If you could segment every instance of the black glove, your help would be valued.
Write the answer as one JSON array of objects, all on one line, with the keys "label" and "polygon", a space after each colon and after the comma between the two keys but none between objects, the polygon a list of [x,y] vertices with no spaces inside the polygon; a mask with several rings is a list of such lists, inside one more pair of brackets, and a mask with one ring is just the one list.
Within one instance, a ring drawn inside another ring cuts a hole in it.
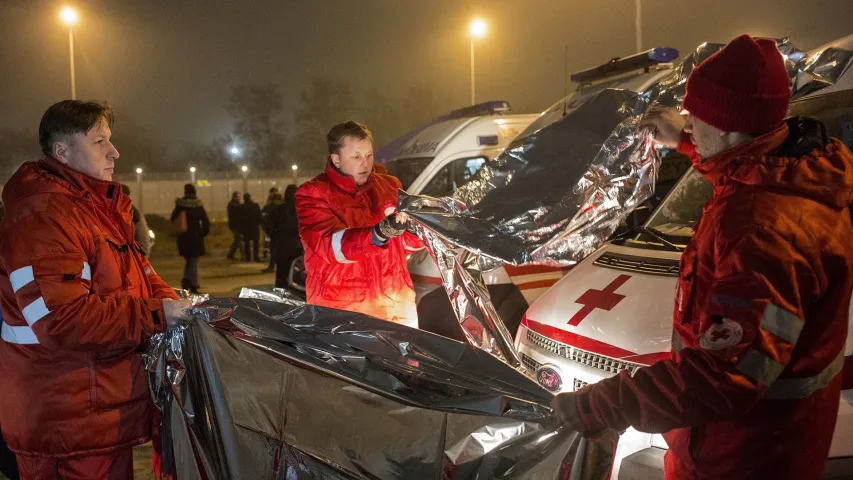
[{"label": "black glove", "polygon": [[397,222],[396,217],[397,213],[393,213],[387,216],[374,227],[374,233],[382,242],[386,242],[391,238],[399,236],[405,232],[408,222]]}]

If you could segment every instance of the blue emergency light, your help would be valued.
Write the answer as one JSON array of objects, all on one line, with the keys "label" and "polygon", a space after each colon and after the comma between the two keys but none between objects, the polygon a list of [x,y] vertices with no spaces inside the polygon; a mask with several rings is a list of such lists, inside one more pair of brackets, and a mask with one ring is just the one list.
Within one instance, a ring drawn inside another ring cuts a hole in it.
[{"label": "blue emergency light", "polygon": [[623,58],[615,58],[608,62],[596,67],[574,73],[570,77],[573,82],[580,83],[589,83],[609,77],[637,70],[646,69],[659,64],[668,63],[678,58],[679,54],[677,49],[666,47],[659,47],[642,52]]}]

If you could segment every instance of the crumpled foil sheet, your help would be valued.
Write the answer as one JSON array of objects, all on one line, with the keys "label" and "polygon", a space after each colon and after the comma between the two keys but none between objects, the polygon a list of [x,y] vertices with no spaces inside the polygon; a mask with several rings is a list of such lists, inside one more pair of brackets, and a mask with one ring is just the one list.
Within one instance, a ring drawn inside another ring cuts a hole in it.
[{"label": "crumpled foil sheet", "polygon": [[193,307],[194,312],[205,312],[186,324],[155,336],[144,358],[155,403],[161,411],[161,468],[164,475],[185,479],[331,479],[451,479],[554,479],[571,463],[583,444],[577,432],[555,425],[549,405],[552,395],[516,370],[482,350],[439,336],[355,313],[266,298],[272,292],[242,291],[243,298],[210,298]]},{"label": "crumpled foil sheet", "polygon": [[[519,366],[512,342],[505,341],[506,330],[491,303],[481,277],[476,256],[512,265],[541,264],[556,266],[572,266],[599,248],[637,206],[653,195],[661,154],[653,145],[652,132],[638,128],[640,117],[651,106],[660,105],[681,108],[688,76],[695,67],[725,45],[704,43],[645,93],[610,88],[562,102],[566,114],[544,116],[537,129],[514,140],[503,153],[483,167],[473,180],[459,188],[452,197],[437,198],[400,194],[398,209],[410,215],[438,266],[453,309],[470,343],[491,352],[514,366]],[[784,39],[776,41],[789,72],[794,97],[834,83],[849,64],[851,52],[833,47],[808,55]]]}]

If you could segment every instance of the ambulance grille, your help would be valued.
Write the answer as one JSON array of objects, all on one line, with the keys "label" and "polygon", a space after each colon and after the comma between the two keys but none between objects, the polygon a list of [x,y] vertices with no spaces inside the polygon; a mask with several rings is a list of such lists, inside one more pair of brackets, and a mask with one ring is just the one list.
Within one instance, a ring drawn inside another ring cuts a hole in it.
[{"label": "ambulance grille", "polygon": [[531,374],[535,373],[541,366],[542,364],[525,354],[521,352],[521,360],[523,365],[529,370]]},{"label": "ambulance grille", "polygon": [[548,338],[527,328],[527,340],[536,347],[544,351],[583,365],[615,375],[622,371],[629,371],[632,375],[641,365],[612,358],[586,351]]},{"label": "ambulance grille", "polygon": [[571,391],[577,391],[586,386],[590,384],[587,382],[581,381],[583,380],[574,379],[573,386],[573,390]]},{"label": "ambulance grille", "polygon": [[679,273],[679,263],[677,260],[641,257],[619,254],[611,252],[607,252],[596,259],[593,264],[599,266],[619,270],[653,275],[678,277]]}]

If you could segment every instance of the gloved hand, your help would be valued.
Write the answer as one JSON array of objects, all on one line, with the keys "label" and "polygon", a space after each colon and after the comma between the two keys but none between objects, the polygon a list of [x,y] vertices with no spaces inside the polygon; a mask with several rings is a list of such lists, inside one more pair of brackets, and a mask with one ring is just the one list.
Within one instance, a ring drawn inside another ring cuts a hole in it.
[{"label": "gloved hand", "polygon": [[171,328],[181,324],[182,321],[191,319],[191,316],[185,311],[193,307],[192,301],[188,300],[176,300],[164,299],[162,302],[163,308],[166,318],[167,327]]},{"label": "gloved hand", "polygon": [[374,233],[381,242],[386,242],[391,238],[402,235],[405,231],[409,221],[408,215],[401,213],[393,213],[386,217],[375,226],[374,227]]}]

